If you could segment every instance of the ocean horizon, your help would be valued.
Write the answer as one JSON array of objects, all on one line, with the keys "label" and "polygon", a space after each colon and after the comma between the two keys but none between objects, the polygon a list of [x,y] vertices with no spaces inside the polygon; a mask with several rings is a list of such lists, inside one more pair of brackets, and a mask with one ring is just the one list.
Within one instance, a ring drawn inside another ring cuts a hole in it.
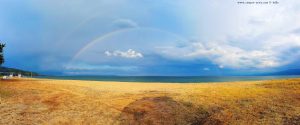
[{"label": "ocean horizon", "polygon": [[132,82],[161,83],[204,83],[223,82],[227,82],[248,81],[253,81],[266,80],[281,79],[296,78],[300,78],[300,75],[286,75],[282,76],[38,76],[33,78],[37,78],[48,79],[69,80],[77,80],[98,81],[104,81],[125,82]]}]

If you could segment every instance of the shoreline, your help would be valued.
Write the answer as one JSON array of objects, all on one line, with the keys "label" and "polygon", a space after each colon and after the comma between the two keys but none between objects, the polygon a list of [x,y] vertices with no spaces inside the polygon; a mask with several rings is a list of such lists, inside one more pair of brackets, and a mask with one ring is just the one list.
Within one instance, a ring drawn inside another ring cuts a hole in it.
[{"label": "shoreline", "polygon": [[[265,81],[272,80],[291,79],[300,78],[300,76],[298,75],[290,75],[286,76],[183,76],[181,77],[175,76],[127,76],[107,76],[111,79],[107,80],[106,76],[59,76],[39,77],[32,77],[35,78],[39,79],[60,80],[71,80],[90,81],[109,82],[113,82],[128,83],[126,82],[135,83],[157,83],[178,84],[200,84],[213,83],[232,82],[236,82]],[[153,80],[156,77],[162,78],[165,77],[163,80],[156,80],[148,81],[146,80],[151,78],[154,77]],[[181,78],[185,80],[181,80],[179,79],[178,81],[174,80],[167,80],[167,78]],[[196,80],[188,80],[191,78],[199,78]],[[210,78],[214,80],[212,80],[204,81],[208,79],[206,78]],[[232,79],[223,79],[225,78],[234,78]],[[121,79],[123,78],[131,78],[129,79]],[[201,79],[206,79],[202,82]],[[143,80],[144,77],[148,79]]]},{"label": "shoreline", "polygon": [[250,84],[268,82],[277,81],[294,80],[300,80],[300,77],[288,78],[271,79],[259,80],[240,81],[228,81],[222,82],[224,81],[218,82],[191,82],[187,83],[177,82],[141,82],[135,81],[135,82],[117,81],[105,81],[89,80],[85,80],[67,79],[61,79],[43,78],[26,78],[22,77],[24,78],[14,78],[11,80],[17,80],[24,81],[28,80],[45,81],[51,81],[64,82],[62,81],[68,82],[85,83],[89,83],[98,84],[96,83],[103,84],[141,84],[145,84],[145,85],[149,84],[156,85],[154,84],[161,85],[159,84],[174,85],[204,85],[227,84],[241,84],[246,83]]}]

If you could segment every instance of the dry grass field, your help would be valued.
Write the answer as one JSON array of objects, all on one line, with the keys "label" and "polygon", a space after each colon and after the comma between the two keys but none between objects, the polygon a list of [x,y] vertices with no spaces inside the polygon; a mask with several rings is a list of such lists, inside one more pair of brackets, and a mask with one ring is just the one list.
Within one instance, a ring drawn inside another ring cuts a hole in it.
[{"label": "dry grass field", "polygon": [[152,83],[101,82],[89,81],[55,80],[29,79],[0,80],[0,125],[32,125],[36,124],[55,125],[79,125],[83,124],[92,125],[112,125],[116,124],[127,125],[193,125],[228,125],[265,125],[300,125],[300,79],[273,80],[265,81],[243,82],[219,83],[196,84]]}]

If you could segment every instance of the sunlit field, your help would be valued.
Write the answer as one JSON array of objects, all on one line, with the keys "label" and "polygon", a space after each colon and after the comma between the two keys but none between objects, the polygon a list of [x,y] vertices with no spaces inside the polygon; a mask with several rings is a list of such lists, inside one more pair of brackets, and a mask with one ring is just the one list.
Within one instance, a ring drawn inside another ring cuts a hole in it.
[{"label": "sunlit field", "polygon": [[239,124],[270,124],[299,125],[300,121],[300,79],[273,80],[267,81],[241,82],[194,84],[142,83],[99,82],[93,81],[52,80],[33,79],[0,80],[0,124],[6,125],[29,124],[49,124],[53,125],[58,124],[74,125],[87,124],[110,125],[114,124],[131,125],[136,125],[140,124],[144,125],[161,125],[186,124],[199,125],[204,124],[208,125]]}]

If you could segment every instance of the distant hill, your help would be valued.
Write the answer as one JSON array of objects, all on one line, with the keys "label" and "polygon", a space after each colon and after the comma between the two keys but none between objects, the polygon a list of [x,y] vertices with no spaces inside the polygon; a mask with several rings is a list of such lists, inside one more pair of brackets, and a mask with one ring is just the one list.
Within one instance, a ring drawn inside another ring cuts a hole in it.
[{"label": "distant hill", "polygon": [[17,74],[21,74],[27,76],[31,76],[31,72],[32,74],[32,76],[38,76],[39,74],[34,72],[26,71],[18,69],[13,68],[1,67],[0,68],[0,76],[2,74],[3,75],[7,75],[11,73]]},{"label": "distant hill", "polygon": [[287,70],[282,71],[271,73],[269,74],[271,75],[300,75],[300,69],[289,69]]}]

